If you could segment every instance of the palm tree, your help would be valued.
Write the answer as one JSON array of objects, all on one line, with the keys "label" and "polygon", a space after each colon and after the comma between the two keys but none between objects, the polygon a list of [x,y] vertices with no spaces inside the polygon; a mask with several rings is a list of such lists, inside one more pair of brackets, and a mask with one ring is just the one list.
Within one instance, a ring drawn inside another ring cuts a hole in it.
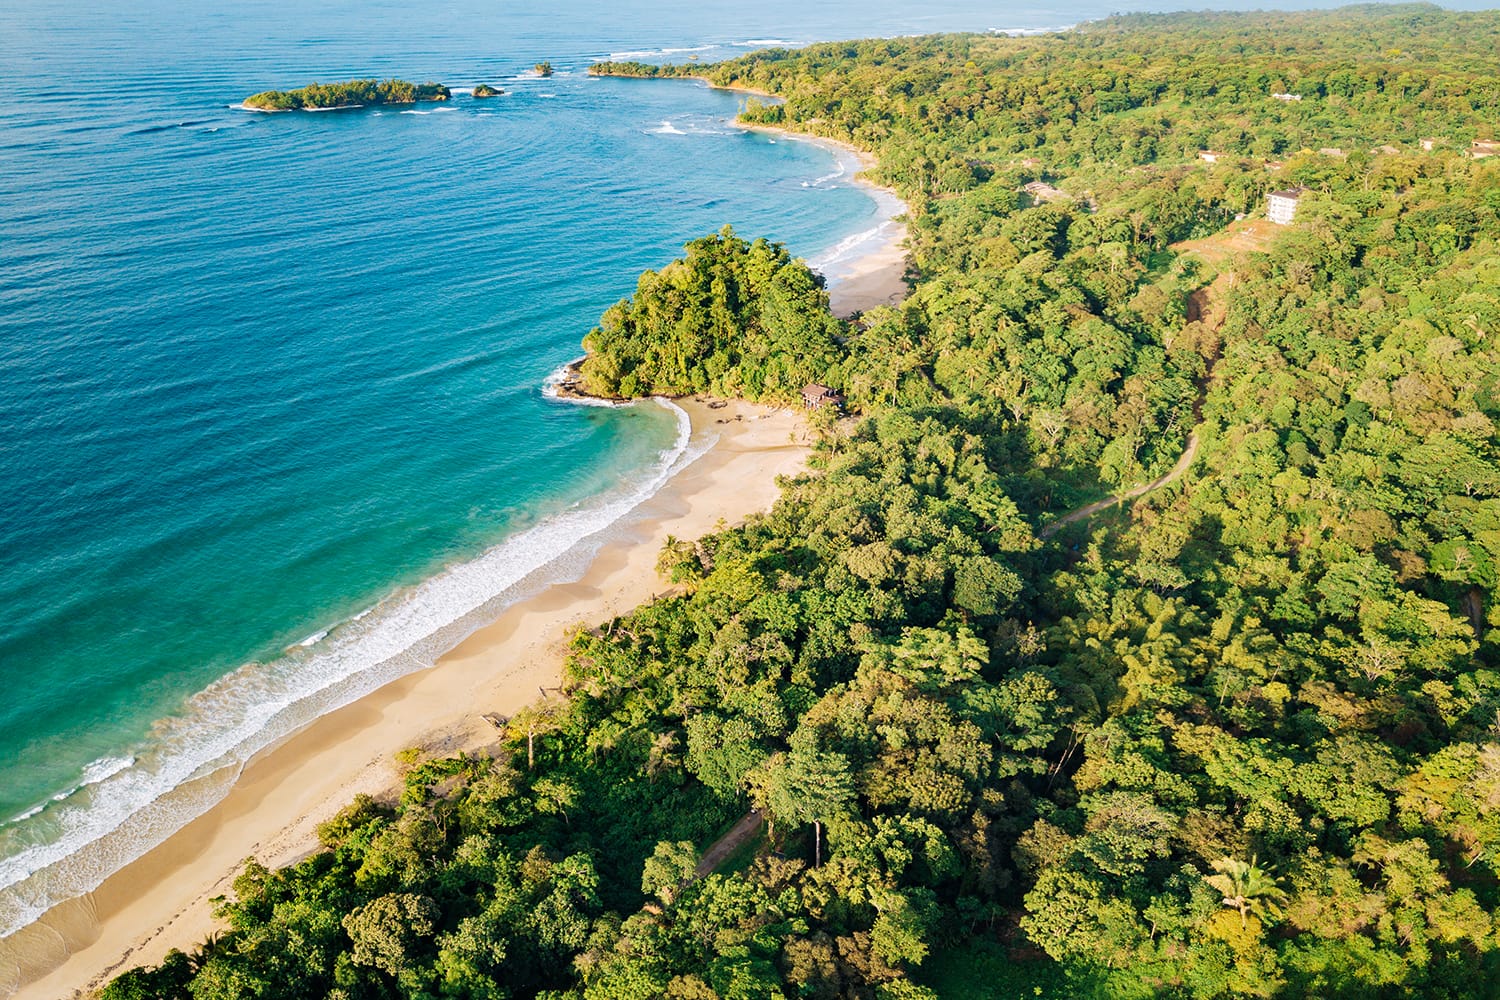
[{"label": "palm tree", "polygon": [[195,975],[203,969],[212,958],[229,950],[219,930],[210,933],[188,959],[188,966]]},{"label": "palm tree", "polygon": [[1223,905],[1240,913],[1243,925],[1252,911],[1263,922],[1268,922],[1281,914],[1280,902],[1286,900],[1286,894],[1279,886],[1275,877],[1268,871],[1258,867],[1256,857],[1252,855],[1249,863],[1226,857],[1215,861],[1212,866],[1218,874],[1205,877],[1208,884],[1221,893]]}]

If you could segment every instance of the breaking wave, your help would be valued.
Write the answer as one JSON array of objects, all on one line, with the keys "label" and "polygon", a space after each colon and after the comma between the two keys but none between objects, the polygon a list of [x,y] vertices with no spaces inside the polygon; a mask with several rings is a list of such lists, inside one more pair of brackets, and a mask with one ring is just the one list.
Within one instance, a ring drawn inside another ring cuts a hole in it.
[{"label": "breaking wave", "polygon": [[307,637],[271,663],[249,663],[192,696],[178,713],[157,722],[149,738],[130,756],[100,758],[86,767],[80,784],[0,826],[0,937],[35,921],[55,904],[90,891],[221,800],[249,759],[318,717],[350,703],[397,678],[426,667],[503,608],[549,584],[580,577],[611,526],[652,495],[699,452],[689,447],[691,429],[687,414],[666,399],[655,403],[676,413],[676,439],[638,481],[538,521],[469,561],[453,566],[327,630]]}]

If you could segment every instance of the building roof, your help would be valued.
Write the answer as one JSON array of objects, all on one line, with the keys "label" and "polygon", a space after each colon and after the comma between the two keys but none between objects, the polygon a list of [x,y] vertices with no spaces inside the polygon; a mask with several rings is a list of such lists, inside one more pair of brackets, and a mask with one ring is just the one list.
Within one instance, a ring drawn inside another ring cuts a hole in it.
[{"label": "building roof", "polygon": [[1021,186],[1024,192],[1041,201],[1065,200],[1071,198],[1068,194],[1057,188],[1042,181],[1033,181]]},{"label": "building roof", "polygon": [[1267,197],[1279,197],[1296,201],[1307,189],[1302,186],[1293,188],[1270,192]]},{"label": "building roof", "polygon": [[841,398],[841,394],[837,390],[822,384],[813,383],[804,387],[802,394],[805,399],[812,400],[832,400]]}]

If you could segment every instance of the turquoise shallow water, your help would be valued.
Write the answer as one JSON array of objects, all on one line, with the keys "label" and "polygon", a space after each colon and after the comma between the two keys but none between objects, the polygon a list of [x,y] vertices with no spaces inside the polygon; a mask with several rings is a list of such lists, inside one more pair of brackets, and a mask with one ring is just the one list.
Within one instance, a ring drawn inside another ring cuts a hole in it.
[{"label": "turquoise shallow water", "polygon": [[[0,830],[0,934],[98,878],[213,799],[233,765],[271,737],[387,678],[431,661],[462,617],[649,492],[681,448],[679,417],[661,406],[611,410],[556,405],[539,392],[544,375],[569,358],[597,314],[689,239],[729,223],[818,259],[876,224],[876,206],[823,149],[745,133],[728,124],[739,99],[686,83],[588,80],[581,71],[595,58],[721,58],[767,43],[951,29],[1044,28],[1104,14],[1106,7],[998,7],[988,3],[791,5],[523,3],[500,6],[336,2],[301,5],[147,0],[98,8],[51,0],[19,0],[0,9],[0,278]],[[368,75],[505,87],[501,99],[326,114],[257,115],[230,107],[252,91]],[[545,81],[524,72],[541,58],[559,69]],[[145,807],[171,788],[192,789],[153,812]]]}]

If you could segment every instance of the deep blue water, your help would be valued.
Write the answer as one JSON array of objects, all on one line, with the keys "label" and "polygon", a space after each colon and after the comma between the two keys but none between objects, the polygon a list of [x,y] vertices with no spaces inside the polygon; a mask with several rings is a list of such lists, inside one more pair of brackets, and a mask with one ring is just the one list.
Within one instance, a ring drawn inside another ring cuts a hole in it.
[{"label": "deep blue water", "polygon": [[[9,0],[0,18],[0,420],[0,934],[57,897],[89,888],[126,854],[82,846],[137,813],[132,845],[143,848],[212,798],[214,787],[154,814],[137,812],[161,792],[245,755],[329,704],[427,661],[452,637],[456,620],[648,492],[681,445],[677,415],[654,405],[616,411],[559,405],[538,391],[603,309],[692,238],[728,223],[813,259],[874,224],[876,206],[820,148],[745,133],[729,125],[739,99],[687,83],[589,80],[582,72],[596,58],[721,58],[764,44],[941,30],[1056,27],[1132,5],[1006,6],[990,3],[601,3],[230,2]],[[321,114],[259,115],[230,107],[251,92],[359,76],[497,84],[511,93],[495,100]],[[559,72],[545,81],[525,73],[544,58]]]}]

